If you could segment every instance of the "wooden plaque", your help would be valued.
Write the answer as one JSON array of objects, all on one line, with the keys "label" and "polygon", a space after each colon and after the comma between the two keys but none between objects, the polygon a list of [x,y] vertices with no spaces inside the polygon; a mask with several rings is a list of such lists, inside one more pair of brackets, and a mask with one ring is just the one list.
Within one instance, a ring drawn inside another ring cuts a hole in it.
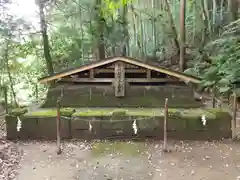
[{"label": "wooden plaque", "polygon": [[118,62],[116,63],[115,64],[115,96],[117,97],[121,97],[125,96],[125,68],[123,63],[122,62]]}]

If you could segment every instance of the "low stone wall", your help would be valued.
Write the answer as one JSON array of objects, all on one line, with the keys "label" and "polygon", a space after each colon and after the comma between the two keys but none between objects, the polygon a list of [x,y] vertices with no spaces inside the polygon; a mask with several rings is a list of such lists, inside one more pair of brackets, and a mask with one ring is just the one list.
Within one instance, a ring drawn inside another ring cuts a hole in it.
[{"label": "low stone wall", "polygon": [[50,86],[45,103],[41,106],[44,108],[51,108],[56,107],[56,101],[61,95],[63,87],[63,96],[61,100],[61,106],[64,107],[152,107],[164,107],[165,98],[169,98],[169,107],[174,108],[193,108],[202,107],[202,103],[195,101],[191,88],[187,86],[170,85],[158,86],[134,86],[126,85],[126,93],[125,97],[119,98],[115,97],[114,91],[114,87],[110,85],[103,85],[99,86],[93,85],[88,85],[84,86],[78,85],[70,85],[64,86],[60,85],[56,85],[51,87]]},{"label": "low stone wall", "polygon": [[[110,116],[90,116],[86,117],[82,116],[72,116],[74,117],[62,118],[61,121],[61,137],[66,139],[67,138],[88,139],[86,140],[95,139],[127,138],[150,138],[163,139],[163,126],[164,120],[163,116],[157,116],[153,117],[145,116],[127,116],[120,118],[113,118]],[[199,116],[182,116],[171,114],[168,121],[168,136],[170,139],[187,140],[218,140],[224,138],[231,138],[231,116],[225,112],[217,112],[212,116],[207,118],[207,123],[204,127]],[[56,140],[56,117],[43,117],[21,116],[20,117],[22,124],[21,130],[18,133],[16,128],[17,124],[17,117],[11,116],[6,116],[7,132],[7,138],[11,140],[18,139],[24,140],[29,139],[41,139]],[[135,136],[132,126],[135,119],[139,131]],[[89,122],[92,127],[91,133],[89,130]]]}]

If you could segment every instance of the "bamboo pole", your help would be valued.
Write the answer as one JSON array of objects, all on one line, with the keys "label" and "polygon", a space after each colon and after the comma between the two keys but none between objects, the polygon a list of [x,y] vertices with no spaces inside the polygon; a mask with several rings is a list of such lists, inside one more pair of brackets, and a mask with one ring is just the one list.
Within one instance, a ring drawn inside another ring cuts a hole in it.
[{"label": "bamboo pole", "polygon": [[61,153],[61,144],[60,140],[61,142],[60,133],[60,100],[58,100],[57,103],[57,116],[56,120],[57,128],[57,154],[60,155]]},{"label": "bamboo pole", "polygon": [[164,141],[163,150],[164,152],[168,152],[167,141],[167,127],[168,113],[168,98],[166,98],[165,101],[164,117]]},{"label": "bamboo pole", "polygon": [[235,140],[237,136],[236,131],[236,123],[237,109],[237,97],[235,91],[233,94],[233,102],[232,117],[231,127],[232,129],[232,140]]}]

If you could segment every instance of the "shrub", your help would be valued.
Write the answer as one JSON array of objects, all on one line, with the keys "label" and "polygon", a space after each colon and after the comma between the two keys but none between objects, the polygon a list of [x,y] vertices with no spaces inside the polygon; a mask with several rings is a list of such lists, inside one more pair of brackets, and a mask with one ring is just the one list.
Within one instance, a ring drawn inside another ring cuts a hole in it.
[{"label": "shrub", "polygon": [[28,109],[26,108],[14,108],[16,109],[12,109],[9,113],[9,115],[16,116],[20,116],[28,112]]},{"label": "shrub", "polygon": [[73,108],[61,108],[60,110],[60,114],[63,116],[71,116],[77,111]]}]

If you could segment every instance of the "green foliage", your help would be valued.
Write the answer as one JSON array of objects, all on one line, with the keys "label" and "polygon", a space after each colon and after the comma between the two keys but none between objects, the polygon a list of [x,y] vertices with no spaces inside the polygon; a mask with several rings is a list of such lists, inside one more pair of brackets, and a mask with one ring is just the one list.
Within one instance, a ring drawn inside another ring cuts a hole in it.
[{"label": "green foliage", "polygon": [[28,110],[27,108],[14,108],[16,109],[12,109],[9,113],[9,115],[16,116],[20,116],[25,114],[29,111]]}]

